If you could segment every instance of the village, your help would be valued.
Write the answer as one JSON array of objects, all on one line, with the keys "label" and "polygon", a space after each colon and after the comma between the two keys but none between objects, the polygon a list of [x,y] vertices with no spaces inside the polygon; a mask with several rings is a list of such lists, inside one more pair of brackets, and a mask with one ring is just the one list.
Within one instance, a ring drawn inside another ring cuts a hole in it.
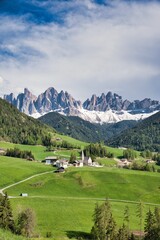
[{"label": "village", "polygon": [[69,160],[65,159],[58,159],[58,157],[56,156],[50,156],[46,157],[44,161],[46,165],[54,165],[52,166],[57,167],[57,171],[56,169],[55,172],[65,172],[65,168],[66,170],[67,168],[72,166],[77,167],[89,166],[92,167],[104,167],[97,162],[94,162],[91,157],[86,157],[85,158],[84,153],[82,150],[81,159],[77,160],[74,160],[73,163],[70,163]]}]

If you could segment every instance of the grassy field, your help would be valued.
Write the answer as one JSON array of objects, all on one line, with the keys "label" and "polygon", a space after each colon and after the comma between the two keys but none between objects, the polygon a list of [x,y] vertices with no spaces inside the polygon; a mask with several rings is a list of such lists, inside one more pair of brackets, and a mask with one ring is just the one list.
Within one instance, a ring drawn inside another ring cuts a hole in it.
[{"label": "grassy field", "polygon": [[[21,207],[30,207],[35,210],[37,217],[37,225],[36,232],[45,237],[46,232],[51,232],[56,239],[67,239],[67,237],[76,236],[78,234],[89,233],[92,226],[92,218],[94,207],[96,202],[102,202],[107,196],[111,201],[114,215],[118,224],[122,224],[125,205],[129,205],[131,216],[131,229],[139,230],[139,224],[136,215],[137,204],[141,199],[144,203],[145,213],[149,208],[153,208],[154,204],[160,204],[160,187],[159,183],[160,177],[159,173],[144,172],[114,168],[107,168],[109,167],[99,168],[86,167],[84,168],[69,168],[66,173],[62,174],[50,173],[44,176],[40,176],[16,186],[8,189],[8,194],[12,196],[17,196],[18,198],[11,199],[11,202],[14,209]],[[24,189],[29,194],[29,198],[20,198],[19,195]]]},{"label": "grassy field", "polygon": [[[0,189],[8,185],[39,173],[50,171],[50,173],[36,177],[13,187],[7,189],[7,193],[16,198],[11,198],[11,204],[14,211],[14,216],[16,216],[18,209],[28,208],[29,207],[33,208],[36,213],[37,219],[37,226],[35,230],[35,234],[40,235],[44,240],[47,232],[51,232],[55,240],[75,239],[79,236],[87,235],[90,231],[93,223],[92,218],[93,213],[96,202],[102,203],[106,197],[110,199],[114,216],[118,225],[123,223],[124,208],[127,204],[130,208],[131,224],[131,230],[139,230],[139,223],[136,216],[137,204],[140,200],[144,202],[144,212],[158,204],[160,207],[160,173],[137,171],[124,169],[120,169],[115,166],[117,162],[112,159],[99,159],[98,161],[105,166],[102,168],[87,167],[79,168],[70,167],[64,174],[54,173],[54,168],[38,162],[32,162],[20,159],[0,156]],[[0,142],[0,148],[12,148],[16,146],[22,150],[31,150],[38,160],[43,160],[46,156],[57,155],[68,158],[72,151],[65,150],[61,150],[54,152],[47,152],[44,146],[30,146]],[[120,149],[107,148],[109,152],[113,151],[116,156],[120,156],[124,150]],[[28,193],[28,197],[24,198],[19,196],[23,192]],[[9,239],[18,240],[24,239],[15,237]],[[1,240],[1,235],[6,234],[0,230],[0,240]],[[9,240],[8,233],[3,239]]]},{"label": "grassy field", "polygon": [[2,156],[0,156],[0,188],[2,188],[10,184],[14,183],[23,179],[31,176],[35,174],[45,172],[53,170],[51,166],[47,166],[41,163],[37,162],[33,162],[27,161],[23,159],[14,158]]},{"label": "grassy field", "polygon": [[[20,149],[21,150],[28,150],[32,152],[35,158],[35,159],[40,161],[45,159],[45,157],[50,156],[57,156],[57,155],[64,158],[69,158],[71,154],[74,150],[58,150],[55,152],[46,151],[46,147],[39,145],[40,146],[29,145],[15,144],[7,142],[4,142],[0,141],[0,148],[6,149],[10,148],[14,148],[15,147]],[[81,150],[77,150],[76,153],[77,156],[79,156],[78,152]]]},{"label": "grassy field", "polygon": [[17,236],[11,233],[12,232],[3,231],[1,228],[0,231],[0,240],[25,240],[27,239],[21,236]]},{"label": "grassy field", "polygon": [[96,163],[97,162],[101,165],[108,167],[112,167],[117,166],[117,161],[113,159],[107,158],[99,158],[101,159],[96,159]]},{"label": "grassy field", "polygon": [[[87,200],[89,199],[78,199],[56,198],[43,197],[41,198],[12,199],[11,202],[14,209],[25,208],[30,207],[35,210],[37,218],[37,226],[35,232],[36,234],[40,234],[40,236],[44,238],[47,232],[51,232],[55,240],[70,239],[70,238],[77,239],[76,237],[85,235],[89,234],[93,224],[92,217],[96,201],[101,205],[102,201],[93,199]],[[139,223],[136,216],[137,205],[136,204],[116,202],[110,202],[113,210],[113,214],[116,219],[117,224],[121,225],[123,221],[124,210],[126,205],[128,205],[130,210],[131,220],[130,218],[131,223],[130,227],[135,230],[139,230]],[[145,205],[144,210],[144,216],[150,207]],[[152,205],[150,208],[152,209]]]},{"label": "grassy field", "polygon": [[[65,157],[69,158],[71,153],[74,150],[58,150],[55,154],[54,152],[50,152],[46,151],[46,147],[39,145],[40,146],[29,145],[15,144],[7,142],[0,141],[0,148],[4,148],[4,149],[17,147],[18,148],[21,150],[28,150],[32,152],[35,157],[36,160],[43,160],[48,156],[60,155],[61,157]],[[67,141],[82,148],[82,149],[88,144],[83,142],[82,142],[66,136],[60,135],[56,135],[57,137]],[[115,157],[122,157],[123,155],[123,150],[121,149],[116,148],[106,147],[107,151],[113,153]],[[77,155],[78,157],[78,153],[80,150],[77,151]]]}]

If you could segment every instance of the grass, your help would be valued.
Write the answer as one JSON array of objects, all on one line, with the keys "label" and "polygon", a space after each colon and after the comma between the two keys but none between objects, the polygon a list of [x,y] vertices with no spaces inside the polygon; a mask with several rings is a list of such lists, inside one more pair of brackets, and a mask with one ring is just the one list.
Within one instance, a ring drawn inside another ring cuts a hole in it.
[{"label": "grass", "polygon": [[23,240],[27,239],[21,236],[17,236],[8,231],[3,231],[5,230],[0,229],[0,240]]},{"label": "grass", "polygon": [[[46,197],[47,198],[40,198],[12,199],[11,201],[14,209],[19,208],[24,208],[28,207],[35,209],[37,217],[37,226],[35,232],[41,235],[41,237],[45,237],[47,232],[51,232],[54,237],[54,239],[58,240],[65,239],[72,237],[76,238],[76,235],[89,234],[93,224],[92,218],[96,201],[101,204],[104,201],[100,201],[80,199],[75,200],[73,199],[58,199],[54,198],[54,199]],[[120,226],[123,221],[124,210],[126,205],[126,203],[112,202],[113,215],[116,219],[117,224]],[[139,230],[139,223],[137,220],[136,214],[137,204],[127,204],[129,206],[131,219],[131,223],[130,227],[135,230]],[[145,214],[148,210],[150,206],[145,206],[144,210]]]},{"label": "grass", "polygon": [[108,167],[112,167],[117,166],[117,161],[113,159],[105,158],[99,158],[101,159],[96,159],[97,162],[102,165]]},{"label": "grass", "polygon": [[[159,184],[160,174],[158,173],[154,173],[138,171],[120,169],[114,168],[91,168],[87,167],[82,169],[72,168],[68,169],[67,173],[61,174],[51,173],[46,175],[37,177],[33,179],[11,188],[12,189],[8,189],[9,195],[19,196],[19,193],[26,189],[30,196],[44,197],[46,196],[50,197],[91,198],[105,198],[106,196],[112,199],[122,200],[137,201],[141,200],[144,202],[148,202],[158,204],[160,203],[160,182]],[[38,182],[42,183],[39,187],[35,187]]]},{"label": "grass", "polygon": [[[72,236],[76,238],[76,234],[90,233],[92,225],[92,217],[96,201],[102,203],[102,201],[107,197],[111,200],[113,212],[116,221],[120,226],[123,222],[124,207],[129,204],[131,219],[131,230],[139,230],[139,223],[136,216],[137,203],[141,200],[145,203],[147,202],[151,204],[144,204],[145,213],[149,208],[153,209],[154,204],[160,204],[160,186],[159,181],[160,177],[160,173],[154,173],[105,167],[101,168],[83,167],[85,168],[69,168],[66,173],[62,174],[50,173],[46,175],[37,177],[14,187],[8,189],[8,194],[12,196],[18,196],[10,200],[14,209],[21,207],[22,208],[30,207],[35,210],[37,217],[37,225],[36,232],[41,234],[41,236],[45,238],[46,232],[52,232],[54,239],[66,239]],[[18,194],[24,190],[29,194],[29,198],[20,198]]]},{"label": "grass", "polygon": [[52,168],[41,163],[37,162],[33,162],[27,161],[23,159],[14,158],[2,156],[0,156],[0,188],[2,188],[8,185],[16,182],[26,178],[35,174],[44,172],[52,170]]},{"label": "grass", "polygon": [[[6,149],[9,148],[13,148],[15,147],[20,149],[21,150],[28,150],[32,152],[35,158],[35,159],[40,161],[45,159],[48,156],[60,156],[64,158],[69,158],[71,154],[74,150],[57,150],[56,152],[52,151],[46,151],[46,147],[39,145],[29,145],[15,144],[7,142],[4,142],[0,141],[0,148]],[[79,155],[78,151],[80,151],[79,149],[77,152],[76,150],[76,155],[79,156]]]},{"label": "grass", "polygon": [[68,136],[57,134],[56,133],[56,137],[57,137],[72,144],[83,148],[89,144],[85,142],[83,142],[81,141]]},{"label": "grass", "polygon": [[[135,230],[139,230],[139,223],[136,216],[137,202],[141,200],[145,203],[151,204],[144,204],[145,213],[149,208],[153,209],[154,204],[160,204],[160,173],[137,171],[115,168],[116,161],[112,159],[97,159],[100,163],[106,166],[102,168],[87,167],[79,168],[70,167],[64,174],[51,173],[33,178],[28,181],[7,189],[8,195],[17,197],[10,200],[16,216],[17,209],[30,207],[35,210],[37,217],[37,225],[35,233],[40,235],[44,240],[47,232],[52,232],[53,240],[65,240],[71,238],[76,239],[78,235],[89,234],[93,223],[92,217],[96,201],[100,203],[107,197],[111,199],[113,214],[119,226],[123,223],[124,208],[128,204],[130,211],[131,221],[131,229]],[[20,159],[0,156],[0,188],[21,180],[35,174],[47,171],[55,169],[38,162],[32,162]],[[28,146],[24,145],[0,142],[0,148],[12,148],[16,146],[22,150],[31,150],[38,160],[43,160],[45,156],[60,155],[69,158],[72,151],[64,150],[60,150],[56,152],[46,152],[44,146]],[[120,156],[124,150],[120,149],[107,148],[109,152],[114,151],[115,156]],[[21,192],[27,192],[29,196],[25,198],[19,196]],[[9,239],[18,240],[24,239],[14,236]],[[0,230],[0,240],[4,233]],[[8,240],[8,232],[5,238],[1,239]]]}]

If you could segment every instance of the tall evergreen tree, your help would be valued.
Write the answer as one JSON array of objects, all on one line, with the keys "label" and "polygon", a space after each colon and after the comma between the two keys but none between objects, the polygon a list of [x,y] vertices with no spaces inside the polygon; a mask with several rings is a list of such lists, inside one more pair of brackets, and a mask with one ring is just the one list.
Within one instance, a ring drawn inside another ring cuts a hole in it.
[{"label": "tall evergreen tree", "polygon": [[126,206],[124,212],[124,224],[125,222],[128,230],[129,232],[130,229],[130,217],[129,208],[130,207]]},{"label": "tall evergreen tree", "polygon": [[144,212],[144,206],[142,201],[140,201],[137,207],[137,217],[139,218],[140,232],[140,239],[142,239],[142,228],[143,224]]},{"label": "tall evergreen tree", "polygon": [[14,229],[14,223],[13,219],[12,210],[11,208],[9,199],[7,193],[3,196],[1,196],[0,201],[0,227],[4,229],[13,231]]},{"label": "tall evergreen tree", "polygon": [[99,206],[100,205],[96,204],[95,209],[93,216],[94,225],[93,226],[91,231],[92,237],[95,240],[114,240],[115,238],[115,230],[116,224],[114,220],[111,212],[111,208],[110,204],[108,200],[106,200],[103,204]]},{"label": "tall evergreen tree", "polygon": [[149,208],[149,212],[148,210],[146,217],[145,232],[145,238],[143,239],[148,240],[158,240],[156,234],[156,220],[154,215]]},{"label": "tall evergreen tree", "polygon": [[128,240],[129,239],[129,235],[127,227],[123,224],[121,228],[119,230],[116,237],[116,240]]}]

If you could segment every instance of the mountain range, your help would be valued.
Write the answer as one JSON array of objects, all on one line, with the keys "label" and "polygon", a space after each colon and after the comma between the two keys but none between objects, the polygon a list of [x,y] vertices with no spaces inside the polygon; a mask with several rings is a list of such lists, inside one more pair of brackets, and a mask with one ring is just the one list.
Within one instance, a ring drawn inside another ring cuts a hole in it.
[{"label": "mountain range", "polygon": [[109,92],[105,95],[103,92],[99,97],[94,94],[91,98],[83,102],[74,99],[68,92],[64,91],[58,92],[55,88],[51,87],[37,97],[33,94],[26,88],[24,89],[24,93],[20,93],[16,98],[13,93],[7,94],[9,95],[4,95],[4,99],[15,106],[22,112],[32,116],[36,118],[53,111],[58,112],[64,115],[73,116],[78,116],[83,119],[89,121],[93,123],[113,123],[125,120],[138,120],[146,118],[160,110],[160,102],[156,100],[151,100],[150,98],[146,98],[142,100],[137,100],[133,101],[125,100],[124,101],[122,97],[115,93]]},{"label": "mountain range", "polygon": [[[4,100],[0,98],[0,140],[10,141],[15,143],[32,144],[30,145],[39,144],[45,144],[49,137],[49,133],[55,135],[55,129],[59,132],[76,138],[88,142],[97,142],[104,141],[105,144],[115,147],[128,147],[133,148],[139,150],[143,150],[160,151],[160,111],[146,119],[137,122],[133,121],[122,121],[117,123],[107,124],[93,124],[89,122],[85,121],[78,117],[69,116],[65,116],[56,112],[51,112],[45,115],[38,119],[34,119],[22,113],[15,107]],[[48,127],[51,126],[52,128]]]}]

